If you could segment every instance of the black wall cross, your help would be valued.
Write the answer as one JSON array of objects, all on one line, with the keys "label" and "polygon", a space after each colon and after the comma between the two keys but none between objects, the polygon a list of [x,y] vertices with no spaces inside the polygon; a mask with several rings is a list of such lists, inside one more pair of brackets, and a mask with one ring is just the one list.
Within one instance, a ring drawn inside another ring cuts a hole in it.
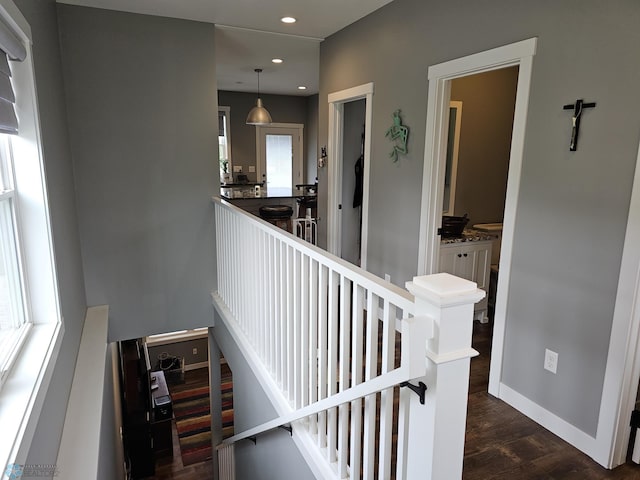
[{"label": "black wall cross", "polygon": [[570,143],[570,151],[577,151],[577,144],[578,136],[583,109],[588,108],[593,108],[596,106],[596,102],[590,103],[584,103],[583,99],[578,99],[575,104],[564,105],[563,110],[569,110],[573,109],[574,111],[572,119],[572,131]]}]

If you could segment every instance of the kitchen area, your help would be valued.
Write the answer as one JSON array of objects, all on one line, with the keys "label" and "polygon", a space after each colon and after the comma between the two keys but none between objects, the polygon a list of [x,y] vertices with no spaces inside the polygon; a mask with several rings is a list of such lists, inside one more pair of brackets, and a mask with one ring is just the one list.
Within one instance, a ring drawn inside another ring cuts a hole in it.
[{"label": "kitchen area", "polygon": [[317,211],[317,133],[318,95],[302,96],[267,94],[260,97],[272,117],[272,123],[265,125],[247,123],[247,115],[256,104],[256,95],[252,93],[225,91],[218,91],[220,188],[221,197],[242,209],[315,244]]}]

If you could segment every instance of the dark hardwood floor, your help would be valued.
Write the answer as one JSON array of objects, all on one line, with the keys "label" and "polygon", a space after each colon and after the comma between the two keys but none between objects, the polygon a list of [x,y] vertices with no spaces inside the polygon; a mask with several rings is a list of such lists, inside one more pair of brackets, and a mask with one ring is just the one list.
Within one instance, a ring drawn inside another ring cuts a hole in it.
[{"label": "dark hardwood floor", "polygon": [[491,325],[474,322],[474,347],[481,355],[472,359],[463,476],[464,480],[512,479],[578,479],[582,480],[599,479],[640,479],[640,466],[629,462],[613,470],[604,469],[593,460],[503,402],[487,394],[490,353]]},{"label": "dark hardwood floor", "polygon": [[[474,347],[481,355],[472,359],[471,368],[463,480],[543,480],[640,479],[640,466],[629,462],[613,470],[604,469],[593,460],[503,402],[489,395],[487,389],[490,355],[491,325],[474,322]],[[213,469],[210,461],[185,467],[182,464],[179,445],[174,424],[173,441],[173,458],[159,459],[156,465],[156,475],[148,480],[200,480],[213,478]],[[205,368],[185,373],[185,388],[208,383],[208,373]]]}]

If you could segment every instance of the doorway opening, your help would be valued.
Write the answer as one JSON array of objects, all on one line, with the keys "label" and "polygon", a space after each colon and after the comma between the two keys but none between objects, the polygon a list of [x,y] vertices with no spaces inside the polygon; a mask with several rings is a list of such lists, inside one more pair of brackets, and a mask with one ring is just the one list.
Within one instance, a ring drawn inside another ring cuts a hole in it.
[{"label": "doorway opening", "polygon": [[[327,247],[328,251],[365,269],[367,261],[367,246],[370,160],[373,82],[334,93],[328,95],[329,109],[329,129],[328,152],[330,160],[328,168],[328,194]],[[359,181],[361,185],[360,204],[354,208],[354,191],[345,185],[345,179],[351,179],[355,189],[356,167],[361,169]]]},{"label": "doorway opening", "polygon": [[418,275],[436,273],[439,267],[440,239],[438,232],[442,219],[447,144],[449,127],[448,120],[452,80],[471,75],[514,66],[518,66],[518,77],[509,160],[500,259],[500,273],[498,282],[494,318],[494,326],[489,383],[489,392],[500,398],[500,385],[508,292],[514,224],[518,198],[523,151],[525,126],[533,59],[536,48],[537,39],[533,38],[429,67],[429,88],[425,153],[422,195]]},{"label": "doorway opening", "polygon": [[365,129],[365,115],[366,103],[365,99],[358,99],[344,104],[343,154],[341,227],[342,231],[341,240],[341,257],[355,265],[361,265],[362,217]]}]

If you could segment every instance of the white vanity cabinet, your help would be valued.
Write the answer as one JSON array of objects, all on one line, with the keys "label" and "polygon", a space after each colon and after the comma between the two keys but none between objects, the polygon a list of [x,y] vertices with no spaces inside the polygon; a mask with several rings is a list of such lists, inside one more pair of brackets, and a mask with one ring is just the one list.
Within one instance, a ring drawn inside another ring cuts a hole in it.
[{"label": "white vanity cabinet", "polygon": [[[490,240],[455,243],[443,243],[440,247],[440,259],[439,272],[445,272],[475,282],[478,288],[488,291],[489,286],[492,243]],[[486,295],[481,301],[475,304],[474,311],[474,319],[484,323],[488,323],[487,309],[488,303]]]}]

